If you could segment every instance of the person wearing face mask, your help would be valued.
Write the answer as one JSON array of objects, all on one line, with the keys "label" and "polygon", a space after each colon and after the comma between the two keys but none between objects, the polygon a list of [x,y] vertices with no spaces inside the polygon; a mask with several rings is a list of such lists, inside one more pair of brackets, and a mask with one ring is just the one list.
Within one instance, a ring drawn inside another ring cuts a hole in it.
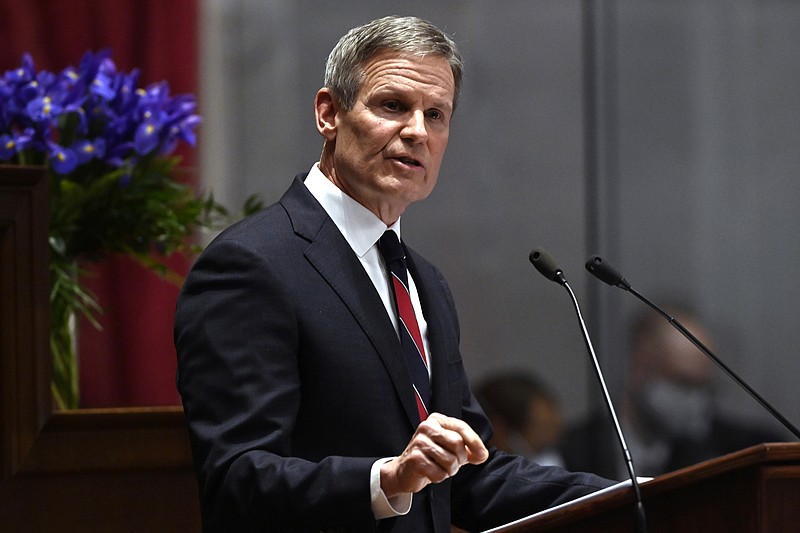
[{"label": "person wearing face mask", "polygon": [[[715,364],[661,316],[648,309],[634,322],[631,332],[628,382],[620,414],[620,423],[639,476],[655,476],[761,443],[785,440],[779,432],[748,424],[720,410],[713,383]],[[586,468],[612,478],[625,479],[627,473],[612,424],[605,411],[568,428],[562,441],[561,451],[567,469]],[[710,349],[714,350],[710,332],[687,306],[678,304],[665,307],[665,311],[682,324]]]}]

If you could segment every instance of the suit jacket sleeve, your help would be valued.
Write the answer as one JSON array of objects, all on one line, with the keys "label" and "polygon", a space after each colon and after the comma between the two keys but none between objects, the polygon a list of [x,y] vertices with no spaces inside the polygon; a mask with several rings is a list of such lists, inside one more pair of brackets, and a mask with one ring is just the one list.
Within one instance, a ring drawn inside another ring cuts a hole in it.
[{"label": "suit jacket sleeve", "polygon": [[298,457],[292,435],[297,421],[301,391],[300,366],[296,356],[301,342],[293,296],[268,262],[257,252],[236,240],[223,240],[208,249],[198,261],[183,290],[176,316],[176,344],[179,357],[178,384],[190,424],[193,450],[199,480],[204,528],[215,531],[283,531],[308,528],[314,524],[363,523],[370,527],[374,522],[370,506],[369,470],[376,457],[355,458],[331,455],[315,461]]}]

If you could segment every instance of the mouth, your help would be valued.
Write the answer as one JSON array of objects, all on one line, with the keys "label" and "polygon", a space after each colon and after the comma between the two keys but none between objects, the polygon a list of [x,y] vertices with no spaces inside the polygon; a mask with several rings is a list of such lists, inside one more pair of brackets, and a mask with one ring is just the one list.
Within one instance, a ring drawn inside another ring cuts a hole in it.
[{"label": "mouth", "polygon": [[421,168],[424,168],[424,165],[418,160],[408,156],[397,156],[392,158],[405,166]]}]

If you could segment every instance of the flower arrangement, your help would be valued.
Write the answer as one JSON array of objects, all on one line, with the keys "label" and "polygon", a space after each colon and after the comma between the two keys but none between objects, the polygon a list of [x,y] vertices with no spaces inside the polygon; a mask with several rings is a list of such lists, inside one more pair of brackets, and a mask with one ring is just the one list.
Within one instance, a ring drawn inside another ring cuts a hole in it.
[{"label": "flower arrangement", "polygon": [[[173,171],[180,158],[171,155],[180,141],[195,145],[195,130],[200,122],[193,95],[171,96],[166,81],[138,88],[139,71],[119,72],[107,51],[85,53],[77,68],[68,67],[58,73],[36,70],[30,55],[25,55],[19,68],[6,72],[0,80],[0,164],[45,165],[50,184],[49,240],[51,255],[51,349],[54,359],[53,393],[56,403],[63,408],[78,407],[77,368],[71,322],[79,312],[92,319],[101,308],[80,282],[80,261],[98,261],[109,254],[126,254],[163,273],[169,272],[163,258],[176,251],[187,249],[187,240],[196,226],[208,226],[214,215],[228,215],[211,197],[199,198],[191,187],[173,178]],[[259,206],[249,205],[250,212]]]}]

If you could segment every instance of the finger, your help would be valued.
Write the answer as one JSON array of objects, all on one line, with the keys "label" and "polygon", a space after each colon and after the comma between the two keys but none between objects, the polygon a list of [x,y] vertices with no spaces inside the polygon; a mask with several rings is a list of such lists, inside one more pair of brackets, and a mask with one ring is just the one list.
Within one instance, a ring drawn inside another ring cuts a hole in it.
[{"label": "finger", "polygon": [[[438,413],[434,413],[427,418],[434,421],[444,429],[458,434],[462,442],[466,452],[466,461],[472,464],[479,464],[485,461],[488,457],[488,451],[478,434],[465,422],[459,419],[446,416]],[[461,465],[465,461],[460,459]]]},{"label": "finger", "polygon": [[447,477],[455,474],[463,463],[467,463],[467,450],[459,433],[443,428],[436,420],[427,420],[419,426],[407,449],[410,452],[418,452],[437,472],[428,474],[435,481],[440,481],[439,477],[443,475]]},{"label": "finger", "polygon": [[425,436],[420,434],[414,437],[407,448],[398,459],[399,466],[403,478],[413,483],[424,480],[424,484],[437,483],[455,474],[458,470],[459,466],[453,455],[431,441]]}]

